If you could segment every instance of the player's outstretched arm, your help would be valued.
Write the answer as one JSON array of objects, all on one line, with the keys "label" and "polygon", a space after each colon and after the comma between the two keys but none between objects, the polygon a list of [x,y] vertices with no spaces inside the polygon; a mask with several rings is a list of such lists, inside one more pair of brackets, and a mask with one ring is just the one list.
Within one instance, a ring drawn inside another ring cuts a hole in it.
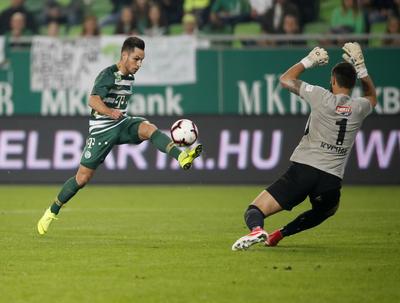
[{"label": "player's outstretched arm", "polygon": [[363,96],[368,99],[373,107],[375,107],[377,103],[377,99],[375,87],[373,82],[371,78],[368,73],[365,63],[364,57],[362,52],[361,47],[357,42],[349,42],[344,44],[342,48],[344,52],[342,56],[344,60],[353,65],[356,70],[358,79],[360,79],[363,92]]},{"label": "player's outstretched arm", "polygon": [[89,98],[89,106],[97,112],[102,115],[106,115],[112,118],[113,119],[119,119],[124,115],[121,111],[107,107],[103,101],[102,100],[100,96],[96,95],[91,95]]},{"label": "player's outstretched arm", "polygon": [[325,49],[319,47],[315,47],[309,54],[298,63],[289,68],[280,78],[280,83],[282,87],[287,89],[293,93],[299,95],[300,88],[302,81],[298,79],[302,72],[306,69],[327,64],[329,60],[329,56]]},{"label": "player's outstretched arm", "polygon": [[305,69],[304,65],[300,63],[296,63],[296,64],[289,68],[285,73],[281,75],[280,79],[280,83],[283,88],[287,89],[291,92],[296,94],[299,95],[300,88],[302,81],[298,79],[300,75]]}]

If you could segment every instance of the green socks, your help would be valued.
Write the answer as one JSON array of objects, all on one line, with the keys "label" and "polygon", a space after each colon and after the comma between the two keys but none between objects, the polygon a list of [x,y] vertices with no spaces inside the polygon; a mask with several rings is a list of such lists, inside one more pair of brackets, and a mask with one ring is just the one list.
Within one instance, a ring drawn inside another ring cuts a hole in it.
[{"label": "green socks", "polygon": [[50,209],[51,212],[57,215],[59,212],[63,204],[60,201],[56,200],[55,200],[51,206]]},{"label": "green socks", "polygon": [[65,182],[60,192],[57,197],[57,200],[51,205],[50,209],[52,213],[57,214],[59,213],[59,211],[63,204],[67,203],[78,191],[81,187],[77,184],[75,177],[76,176],[73,176]]},{"label": "green socks", "polygon": [[156,130],[152,135],[150,139],[151,143],[160,151],[168,154],[177,160],[181,151],[173,142],[170,138],[159,130]]}]

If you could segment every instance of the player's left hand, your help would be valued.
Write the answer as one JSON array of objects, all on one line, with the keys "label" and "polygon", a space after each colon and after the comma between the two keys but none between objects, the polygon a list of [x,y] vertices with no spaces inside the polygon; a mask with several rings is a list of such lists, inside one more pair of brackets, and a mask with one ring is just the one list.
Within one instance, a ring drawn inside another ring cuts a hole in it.
[{"label": "player's left hand", "polygon": [[342,54],[343,59],[354,66],[356,70],[358,78],[363,78],[367,76],[368,76],[368,74],[365,63],[364,57],[362,52],[361,47],[358,42],[346,42],[342,48],[344,52],[343,56]]},{"label": "player's left hand", "polygon": [[344,53],[342,57],[348,62],[356,66],[359,65],[364,64],[364,57],[362,52],[361,47],[358,42],[346,42],[342,48],[345,53]]},{"label": "player's left hand", "polygon": [[316,47],[306,56],[306,57],[301,60],[301,62],[306,69],[317,66],[321,66],[326,65],[329,61],[329,56],[327,52],[324,48]]}]

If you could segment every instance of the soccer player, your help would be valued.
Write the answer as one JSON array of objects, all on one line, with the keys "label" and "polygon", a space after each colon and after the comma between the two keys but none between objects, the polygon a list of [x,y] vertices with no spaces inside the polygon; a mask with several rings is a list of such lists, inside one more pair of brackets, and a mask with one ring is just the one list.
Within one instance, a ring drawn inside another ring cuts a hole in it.
[{"label": "soccer player", "polygon": [[118,63],[104,69],[96,78],[89,100],[89,105],[92,109],[89,125],[89,134],[82,155],[79,168],[76,174],[65,182],[53,204],[47,209],[37,225],[38,232],[42,235],[48,231],[49,226],[56,218],[62,206],[66,203],[82,188],[86,185],[93,176],[97,168],[104,160],[115,144],[139,144],[145,140],[149,140],[160,151],[168,154],[177,160],[182,168],[186,170],[190,168],[194,159],[198,157],[202,150],[202,145],[197,145],[192,150],[181,151],[168,136],[163,133],[153,124],[141,117],[131,117],[127,115],[127,107],[131,94],[136,72],[140,69],[145,56],[145,42],[137,37],[129,37],[124,42],[121,49],[121,57]]},{"label": "soccer player", "polygon": [[[343,46],[345,62],[338,63],[333,68],[331,74],[331,89],[327,90],[318,86],[311,85],[298,79],[304,70],[313,67],[327,64],[329,59],[328,54],[323,48],[316,47],[304,58],[298,63],[289,68],[280,78],[281,86],[298,95],[310,104],[311,112],[306,126],[304,135],[290,158],[292,164],[283,176],[256,197],[246,211],[244,216],[246,224],[250,230],[249,234],[242,237],[233,244],[232,250],[241,250],[249,248],[253,244],[264,242],[266,246],[276,246],[283,238],[316,226],[337,212],[339,204],[341,184],[346,164],[357,132],[360,128],[363,120],[370,114],[377,101],[374,84],[369,76],[365,65],[363,53],[359,44],[349,42]],[[269,234],[263,229],[265,218],[283,210],[290,210],[305,200],[308,195],[311,203],[311,209],[301,214],[295,219],[282,228]],[[357,76],[360,79],[364,97],[354,98],[350,97],[351,92],[355,85]]]}]

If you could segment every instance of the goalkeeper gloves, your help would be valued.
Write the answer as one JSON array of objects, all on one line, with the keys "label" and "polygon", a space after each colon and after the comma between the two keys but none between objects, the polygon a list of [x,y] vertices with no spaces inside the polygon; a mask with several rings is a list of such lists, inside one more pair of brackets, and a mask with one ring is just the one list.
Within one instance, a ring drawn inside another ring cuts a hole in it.
[{"label": "goalkeeper gloves", "polygon": [[368,76],[367,68],[366,67],[363,54],[360,45],[356,42],[349,42],[344,44],[342,48],[345,53],[342,56],[345,61],[353,65],[357,73],[357,76],[359,79]]},{"label": "goalkeeper gloves", "polygon": [[329,62],[329,57],[327,51],[324,49],[319,47],[315,47],[307,56],[300,61],[303,65],[305,69],[311,68],[312,67],[325,65]]}]

